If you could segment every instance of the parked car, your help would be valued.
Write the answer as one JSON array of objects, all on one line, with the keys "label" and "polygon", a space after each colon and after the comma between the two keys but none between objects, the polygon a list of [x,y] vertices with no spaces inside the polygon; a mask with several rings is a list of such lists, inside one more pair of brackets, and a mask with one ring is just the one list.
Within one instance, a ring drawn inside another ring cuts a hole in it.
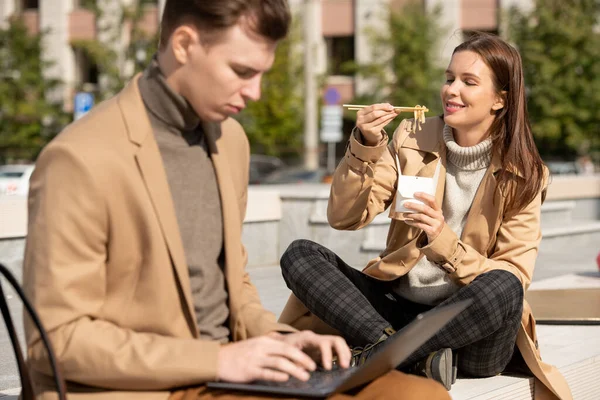
[{"label": "parked car", "polygon": [[305,183],[325,183],[330,182],[329,176],[325,168],[320,168],[316,170],[308,170],[303,167],[288,167],[276,171],[267,176],[262,182],[264,184],[282,184]]},{"label": "parked car", "polygon": [[29,189],[29,179],[34,169],[34,165],[0,165],[0,195],[16,195],[27,196]]},{"label": "parked car", "polygon": [[285,163],[277,157],[257,154],[251,154],[250,161],[250,173],[249,184],[255,184],[262,183],[263,179],[267,176],[273,172],[277,170],[285,167]]},{"label": "parked car", "polygon": [[556,175],[570,175],[579,173],[579,169],[576,162],[570,161],[547,161],[546,164],[551,174]]}]

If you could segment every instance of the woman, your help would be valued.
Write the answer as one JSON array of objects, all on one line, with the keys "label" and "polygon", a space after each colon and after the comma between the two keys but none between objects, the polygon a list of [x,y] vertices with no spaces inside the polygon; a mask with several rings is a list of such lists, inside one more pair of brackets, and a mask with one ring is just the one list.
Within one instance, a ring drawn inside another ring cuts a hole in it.
[{"label": "woman", "polygon": [[[281,259],[282,275],[293,293],[280,320],[300,328],[340,332],[351,344],[362,347],[355,351],[358,360],[367,358],[385,339],[407,324],[418,314],[438,306],[472,298],[474,303],[440,331],[401,365],[400,369],[434,378],[450,389],[458,371],[466,376],[485,377],[501,373],[510,365],[523,370],[524,362],[543,385],[536,385],[536,393],[563,399],[572,398],[568,386],[556,369],[541,362],[535,336],[534,320],[524,299],[524,292],[530,283],[541,237],[540,210],[547,186],[547,172],[534,143],[527,114],[521,59],[517,51],[497,36],[479,33],[455,48],[441,91],[444,117],[428,118],[420,131],[414,129],[412,120],[403,121],[389,144],[384,127],[398,115],[389,104],[376,104],[360,110],[347,152],[334,175],[328,209],[328,220],[335,229],[358,230],[390,206],[392,219],[385,250],[361,272],[350,267],[331,251],[313,242],[301,240],[292,243]],[[410,212],[396,212],[399,173],[405,176],[432,177],[439,167],[435,196],[416,192],[415,201],[403,203]]]}]

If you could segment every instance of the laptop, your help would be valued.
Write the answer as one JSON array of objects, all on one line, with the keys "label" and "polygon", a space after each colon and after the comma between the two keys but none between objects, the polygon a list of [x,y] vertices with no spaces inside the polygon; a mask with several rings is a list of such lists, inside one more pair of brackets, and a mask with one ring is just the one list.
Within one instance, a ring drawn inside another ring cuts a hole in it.
[{"label": "laptop", "polygon": [[292,377],[286,382],[255,381],[248,383],[208,382],[207,387],[211,388],[238,391],[267,393],[279,395],[323,398],[335,393],[344,392],[372,381],[397,367],[445,325],[471,304],[473,300],[466,300],[453,304],[436,308],[417,316],[412,322],[383,342],[374,354],[361,365],[345,369],[319,370],[312,372],[308,381],[301,381]]}]

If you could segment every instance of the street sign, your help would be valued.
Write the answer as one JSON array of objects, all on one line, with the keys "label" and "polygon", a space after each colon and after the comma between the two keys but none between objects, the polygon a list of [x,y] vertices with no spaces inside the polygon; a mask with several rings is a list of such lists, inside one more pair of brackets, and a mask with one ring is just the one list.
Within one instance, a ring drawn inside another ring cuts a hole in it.
[{"label": "street sign", "polygon": [[325,92],[324,97],[325,103],[329,105],[338,105],[341,98],[341,95],[338,90],[334,87],[329,87]]},{"label": "street sign", "polygon": [[336,105],[324,105],[321,110],[321,129],[320,133],[321,141],[326,142],[339,142],[342,140],[343,112],[342,106]]},{"label": "street sign", "polygon": [[80,118],[84,115],[93,107],[94,103],[94,98],[93,94],[86,92],[79,92],[75,94],[74,101],[74,121]]},{"label": "street sign", "polygon": [[333,88],[329,88],[324,97],[327,105],[321,107],[321,128],[320,135],[321,141],[327,143],[327,169],[329,173],[333,173],[335,166],[335,150],[336,146],[335,143],[342,141],[343,113],[343,109],[341,105],[334,105],[339,102],[340,96],[338,91]]}]

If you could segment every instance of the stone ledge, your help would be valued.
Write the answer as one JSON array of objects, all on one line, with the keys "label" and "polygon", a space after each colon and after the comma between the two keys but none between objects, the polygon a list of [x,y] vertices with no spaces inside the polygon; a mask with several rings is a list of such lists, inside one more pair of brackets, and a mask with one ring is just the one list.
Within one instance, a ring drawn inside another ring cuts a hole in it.
[{"label": "stone ledge", "polygon": [[547,212],[560,211],[566,211],[571,210],[576,207],[576,202],[572,200],[566,201],[550,201],[544,202],[541,207],[541,213]]},{"label": "stone ledge", "polygon": [[292,184],[282,185],[250,186],[250,190],[254,190],[259,188],[266,187],[279,191],[282,200],[284,199],[307,200],[327,200],[329,197],[331,184],[306,184]]},{"label": "stone ledge", "polygon": [[272,189],[254,188],[248,191],[248,197],[246,215],[243,223],[256,222],[262,222],[279,221],[282,216],[281,198],[278,191]]},{"label": "stone ledge", "polygon": [[[248,188],[248,206],[245,222],[258,222],[279,221],[282,217],[282,202],[292,201],[312,201],[320,204],[316,206],[324,210],[315,210],[310,217],[310,224],[327,224],[325,212],[330,190],[330,184],[300,184],[298,185],[253,185]],[[555,177],[549,191],[547,201],[542,207],[542,213],[559,214],[565,214],[563,218],[570,218],[570,213],[577,210],[576,200],[595,199],[600,199],[600,175],[588,176]],[[25,237],[27,226],[27,197],[1,196],[0,201],[0,238]],[[389,223],[386,211],[372,222],[373,225],[384,225]]]},{"label": "stone ledge", "polygon": [[[542,222],[544,221],[544,216],[548,217],[551,213],[554,220],[554,214],[563,212],[570,216],[570,213],[577,205],[576,201],[572,200],[566,201],[550,201],[546,202],[541,206]],[[386,225],[390,223],[389,212],[389,208],[375,217],[373,221],[368,225]],[[309,217],[309,223],[314,224],[328,224],[327,217],[317,210]]]},{"label": "stone ledge", "polygon": [[[533,400],[534,388],[534,381],[533,377],[501,375],[496,377],[475,379],[459,378],[450,391],[451,397],[455,400]],[[569,384],[574,400],[592,400],[597,399],[600,392],[600,382],[597,378],[600,374],[600,356],[595,356],[559,369]],[[600,327],[596,328],[600,334]]]},{"label": "stone ledge", "polygon": [[543,238],[553,238],[563,236],[569,236],[574,235],[591,233],[600,232],[600,221],[595,221],[593,222],[580,222],[575,225],[571,224],[571,225],[556,227],[548,228],[544,228],[542,231]]},{"label": "stone ledge", "polygon": [[534,379],[530,377],[518,376],[501,375],[496,377],[486,378],[459,378],[452,388],[450,392],[451,397],[455,400],[465,400],[470,399],[485,400],[489,399],[500,400],[529,400],[533,398],[534,388]]},{"label": "stone ledge", "polygon": [[8,389],[0,390],[0,399],[5,400],[17,400],[18,396],[21,392],[21,388],[11,388],[13,389]]},{"label": "stone ledge", "polygon": [[[600,198],[600,173],[593,175],[587,175],[553,176],[548,189],[546,201],[583,199],[594,198]],[[330,188],[330,184],[300,184],[296,185],[274,185],[270,187],[281,190],[282,198],[302,199],[319,198],[328,199]]]},{"label": "stone ledge", "polygon": [[[373,226],[390,225],[390,218],[388,217],[389,209],[380,214],[375,217],[368,226]],[[309,223],[316,225],[325,225],[329,226],[329,223],[327,219],[327,216],[322,214],[316,211],[309,217]],[[369,228],[366,227],[362,229]]]},{"label": "stone ledge", "polygon": [[[569,236],[600,233],[600,221],[596,221],[592,222],[579,222],[575,225],[571,224],[571,225],[556,227],[542,227],[542,243],[544,243],[544,239],[552,239]],[[383,241],[377,241],[373,238],[370,237],[361,244],[361,250],[368,252],[380,252],[386,249],[385,237]]]},{"label": "stone ledge", "polygon": [[23,196],[0,196],[0,239],[16,238],[25,237],[27,230],[27,197]]},{"label": "stone ledge", "polygon": [[547,191],[547,201],[552,200],[580,199],[589,198],[600,198],[600,174],[594,174],[596,175],[579,176],[575,175],[565,176],[553,176]]}]

